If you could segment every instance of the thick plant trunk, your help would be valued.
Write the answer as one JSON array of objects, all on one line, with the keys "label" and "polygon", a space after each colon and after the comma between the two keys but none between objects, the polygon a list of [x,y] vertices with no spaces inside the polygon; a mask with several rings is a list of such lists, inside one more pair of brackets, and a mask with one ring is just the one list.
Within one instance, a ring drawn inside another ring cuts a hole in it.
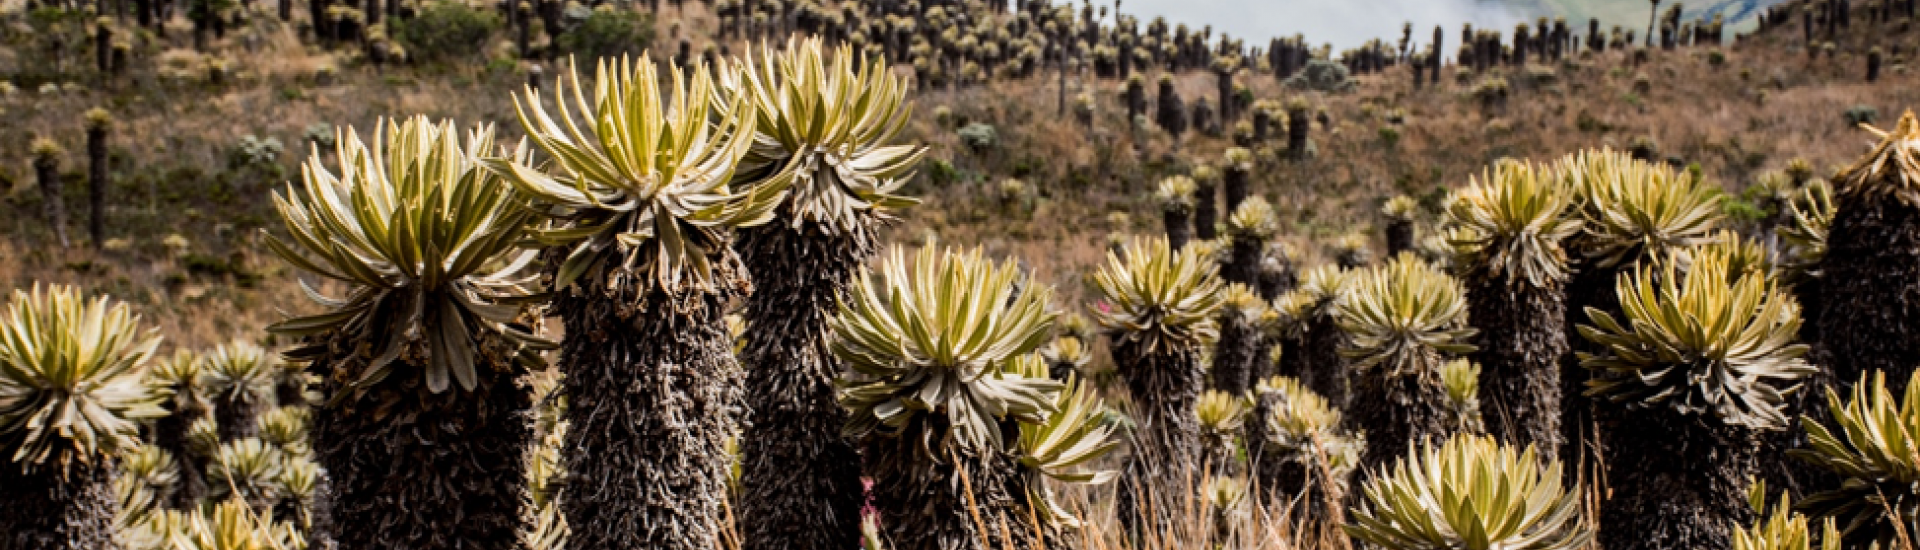
[{"label": "thick plant trunk", "polygon": [[1216,71],[1216,83],[1218,96],[1221,126],[1224,128],[1232,126],[1238,115],[1234,95],[1233,71]]},{"label": "thick plant trunk", "polygon": [[[1807,448],[1808,440],[1803,421],[1808,420],[1832,427],[1832,418],[1825,397],[1836,382],[1833,369],[1820,368],[1801,382],[1801,389],[1787,397],[1788,426],[1785,430],[1765,433],[1762,437],[1767,448],[1761,456],[1783,456],[1788,449]],[[1841,481],[1828,470],[1801,460],[1766,460],[1761,463],[1762,477],[1769,486],[1792,490],[1796,494],[1805,494],[1818,488],[1836,486]],[[1810,276],[1793,285],[1802,310],[1816,316],[1823,306],[1824,277]],[[1812,365],[1833,365],[1830,352],[1821,344],[1823,340],[1814,322],[1801,325],[1800,340],[1814,348],[1807,356]]]},{"label": "thick plant trunk", "polygon": [[1283,253],[1270,248],[1263,252],[1258,271],[1256,290],[1263,300],[1271,301],[1295,289],[1298,281],[1291,262]]},{"label": "thick plant trunk", "polygon": [[[1004,548],[1042,548],[1068,548],[1055,528],[1032,524],[1026,505],[1025,482],[1012,458],[999,452],[973,456],[956,451],[950,455],[936,447],[929,449],[922,438],[940,441],[949,428],[945,415],[920,413],[895,437],[871,435],[865,445],[873,479],[873,500],[888,548],[895,550],[998,550]],[[1012,442],[1019,430],[1012,422],[1002,422],[1002,435]],[[841,544],[826,549],[851,548],[855,545]]]},{"label": "thick plant trunk", "polygon": [[47,159],[36,159],[33,164],[36,172],[36,176],[43,196],[47,218],[46,222],[50,225],[60,247],[64,249],[70,245],[67,229],[67,212],[64,206],[63,191],[64,186],[59,177],[57,160]]},{"label": "thick plant trunk", "polygon": [[1275,366],[1273,375],[1293,378],[1304,383],[1306,374],[1310,369],[1309,363],[1310,355],[1306,350],[1306,334],[1303,332],[1296,336],[1289,336],[1280,343],[1281,351],[1279,359]]},{"label": "thick plant trunk", "polygon": [[516,384],[517,372],[478,364],[481,375],[474,390],[465,392],[457,386],[438,394],[430,393],[414,367],[398,366],[396,375],[362,391],[349,388],[344,382],[356,379],[362,364],[343,369],[344,362],[364,363],[365,358],[350,354],[351,342],[337,342],[329,356],[316,360],[316,366],[329,374],[321,385],[325,397],[314,413],[314,450],[317,461],[329,474],[326,495],[315,500],[316,516],[327,518],[328,533],[340,550],[367,550],[401,548],[479,549],[524,549],[519,537],[528,500],[524,458],[532,439],[530,391]]},{"label": "thick plant trunk", "polygon": [[276,382],[274,388],[275,404],[280,407],[309,405],[307,395],[307,386],[305,378],[297,373],[280,377]]},{"label": "thick plant trunk", "polygon": [[1887,373],[1888,390],[1900,396],[1916,365],[1920,365],[1920,341],[1913,337],[1920,329],[1920,210],[1889,198],[1860,200],[1842,194],[1829,237],[1829,248],[1820,266],[1825,279],[1820,310],[1812,323],[1833,371],[1835,390],[1846,396],[1861,374],[1877,370]]},{"label": "thick plant trunk", "polygon": [[185,410],[170,410],[168,415],[155,420],[150,438],[152,444],[166,451],[174,457],[177,468],[177,477],[168,507],[183,510],[193,509],[207,492],[205,474],[202,469],[203,460],[195,454],[188,442],[187,435],[192,424],[206,413],[203,409],[193,408]]},{"label": "thick plant trunk", "polygon": [[315,38],[324,45],[332,47],[334,34],[326,13],[327,8],[333,0],[308,0],[309,21],[313,28]]},{"label": "thick plant trunk", "polygon": [[1114,343],[1113,356],[1132,399],[1134,424],[1132,454],[1122,472],[1116,506],[1116,517],[1122,522],[1140,527],[1143,520],[1152,523],[1154,532],[1165,532],[1172,527],[1173,511],[1188,509],[1186,501],[1199,485],[1199,453],[1201,445],[1195,407],[1202,385],[1202,373],[1197,352],[1175,344],[1162,343],[1154,350],[1137,340],[1127,340]]},{"label": "thick plant trunk", "polygon": [[111,462],[96,458],[93,463],[73,462],[63,474],[50,464],[43,464],[30,473],[24,471],[21,464],[9,460],[0,465],[0,547],[9,550],[117,550],[122,547],[114,540],[114,518],[119,508],[111,483],[115,473]]},{"label": "thick plant trunk", "polygon": [[1222,279],[1230,283],[1238,283],[1246,285],[1251,289],[1258,289],[1260,264],[1265,245],[1262,240],[1246,235],[1234,237],[1230,243],[1228,261],[1220,273]]},{"label": "thick plant trunk", "polygon": [[1583,464],[1585,471],[1594,471],[1600,464],[1605,451],[1595,402],[1585,395],[1586,383],[1591,377],[1590,371],[1581,365],[1574,351],[1600,352],[1604,350],[1592,342],[1576,337],[1578,326],[1592,322],[1586,308],[1591,307],[1619,317],[1619,302],[1615,287],[1618,270],[1589,265],[1575,266],[1576,271],[1567,288],[1566,323],[1562,333],[1569,336],[1569,352],[1562,356],[1560,369],[1561,399],[1561,460],[1570,466]]},{"label": "thick plant trunk", "polygon": [[[1254,461],[1261,504],[1274,513],[1285,509],[1287,516],[1283,519],[1290,525],[1313,526],[1337,517],[1336,513],[1344,508],[1343,495],[1334,494],[1345,480],[1327,479],[1332,473],[1331,466],[1322,463],[1317,457],[1285,456],[1273,448],[1262,451]],[[1272,410],[1274,404],[1266,404],[1256,409]],[[1270,396],[1265,400],[1279,400],[1279,396]],[[1262,446],[1270,445],[1262,440]]]},{"label": "thick plant trunk", "polygon": [[1210,181],[1196,181],[1195,206],[1193,213],[1193,221],[1196,237],[1203,240],[1211,240],[1218,237],[1218,224],[1220,216],[1217,207],[1215,185]]},{"label": "thick plant trunk", "polygon": [[1415,229],[1413,223],[1407,220],[1390,220],[1386,227],[1386,234],[1387,254],[1389,258],[1396,257],[1403,252],[1412,251],[1415,246]]},{"label": "thick plant trunk", "polygon": [[[641,298],[568,295],[555,301],[569,336],[560,350],[570,425],[563,452],[570,477],[561,508],[572,530],[569,547],[575,550],[677,549],[706,550],[719,547],[722,507],[729,461],[723,445],[735,428],[739,414],[741,375],[723,319],[725,297],[717,294],[687,296],[677,300],[655,293]],[[622,314],[628,303],[642,304]]]},{"label": "thick plant trunk", "polygon": [[1600,519],[1600,546],[1606,550],[1663,550],[1679,548],[1718,549],[1731,548],[1731,528],[1750,524],[1754,516],[1746,500],[1749,476],[1756,475],[1760,448],[1754,432],[1721,424],[1717,418],[1683,417],[1665,407],[1648,410],[1627,410],[1608,415],[1615,418],[1608,428],[1608,467],[1612,496],[1603,502]]},{"label": "thick plant trunk", "polygon": [[1178,250],[1184,247],[1191,239],[1193,234],[1188,211],[1181,208],[1163,208],[1163,220],[1170,247],[1174,250]]},{"label": "thick plant trunk", "polygon": [[1242,395],[1251,389],[1256,368],[1255,362],[1264,357],[1256,357],[1256,353],[1264,349],[1260,344],[1263,337],[1258,328],[1240,312],[1224,313],[1211,372],[1211,388],[1237,396]]},{"label": "thick plant trunk", "polygon": [[749,422],[740,439],[742,461],[741,495],[736,512],[745,550],[851,548],[857,545],[864,496],[859,454],[853,443],[841,434],[849,415],[839,404],[833,382],[845,369],[826,346],[830,336],[827,319],[872,246],[866,238],[823,234],[810,223],[804,233],[777,223],[744,231],[737,246],[752,273],[764,274],[747,304],[748,343],[742,355]]},{"label": "thick plant trunk", "polygon": [[1143,84],[1138,84],[1130,81],[1127,85],[1125,95],[1128,120],[1125,125],[1130,128],[1134,126],[1137,119],[1144,114],[1146,103]]},{"label": "thick plant trunk", "polygon": [[1307,144],[1311,121],[1306,110],[1288,110],[1288,148],[1289,158],[1296,160],[1304,160],[1308,158]]},{"label": "thick plant trunk", "polygon": [[1288,353],[1299,351],[1303,356],[1303,369],[1299,378],[1304,385],[1328,400],[1329,404],[1335,408],[1344,410],[1348,405],[1350,374],[1347,367],[1347,359],[1339,355],[1338,351],[1347,344],[1347,335],[1336,324],[1333,317],[1329,314],[1317,316],[1309,320],[1304,337],[1304,349],[1288,350]]},{"label": "thick plant trunk", "polygon": [[1247,462],[1249,466],[1248,481],[1258,485],[1263,494],[1271,494],[1275,487],[1270,478],[1276,470],[1269,470],[1280,463],[1268,451],[1268,440],[1272,435],[1268,422],[1276,408],[1285,397],[1275,392],[1260,393],[1256,391],[1252,396],[1252,406],[1245,424],[1243,443],[1247,452]]},{"label": "thick plant trunk", "polygon": [[[107,131],[104,127],[90,128],[86,131],[89,163],[89,235],[92,247],[97,250],[104,245],[104,207],[108,176],[107,171]],[[101,58],[104,67],[110,48],[102,49]],[[103,36],[108,32],[103,28],[100,32]]]},{"label": "thick plant trunk", "polygon": [[1480,378],[1481,409],[1489,433],[1507,445],[1519,448],[1531,445],[1543,456],[1558,456],[1562,435],[1560,423],[1562,388],[1560,363],[1569,351],[1563,286],[1552,283],[1545,289],[1508,276],[1495,276],[1483,269],[1469,276],[1468,316],[1480,329],[1477,351],[1468,356],[1482,367]]},{"label": "thick plant trunk", "polygon": [[1236,166],[1229,166],[1221,170],[1226,211],[1230,216],[1249,195],[1249,183],[1250,171]]},{"label": "thick plant trunk", "polygon": [[247,396],[222,396],[214,410],[218,436],[223,443],[258,436],[257,420],[261,405]]},{"label": "thick plant trunk", "polygon": [[1443,440],[1452,433],[1455,423],[1451,421],[1447,396],[1440,384],[1437,372],[1425,377],[1417,375],[1388,376],[1388,365],[1376,365],[1356,377],[1350,416],[1352,423],[1366,434],[1367,446],[1357,470],[1368,475],[1392,464],[1425,443]]}]

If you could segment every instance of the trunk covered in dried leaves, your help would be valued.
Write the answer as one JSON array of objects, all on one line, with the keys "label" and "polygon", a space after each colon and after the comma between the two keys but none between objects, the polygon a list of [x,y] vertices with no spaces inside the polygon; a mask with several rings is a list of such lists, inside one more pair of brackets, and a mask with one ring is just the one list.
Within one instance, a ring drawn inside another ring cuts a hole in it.
[{"label": "trunk covered in dried leaves", "polygon": [[114,521],[118,506],[111,484],[114,477],[113,466],[97,459],[92,463],[72,462],[64,473],[49,464],[44,464],[29,472],[10,458],[0,466],[0,547],[9,550],[116,550],[120,548],[114,539]]},{"label": "trunk covered in dried leaves", "polygon": [[195,456],[190,446],[187,435],[192,424],[207,413],[203,406],[192,405],[176,410],[181,404],[173,399],[162,404],[168,411],[167,415],[155,420],[150,435],[150,443],[166,451],[176,459],[177,480],[174,485],[168,507],[185,510],[195,507],[207,490],[205,475],[199,461],[187,458]]},{"label": "trunk covered in dried leaves", "polygon": [[1307,321],[1302,348],[1290,349],[1282,353],[1301,355],[1299,380],[1308,388],[1327,399],[1330,405],[1337,409],[1344,409],[1348,406],[1350,385],[1347,359],[1339,354],[1339,350],[1346,346],[1348,338],[1331,315],[1319,315]]},{"label": "trunk covered in dried leaves", "polygon": [[1218,209],[1215,185],[1212,181],[1196,179],[1195,202],[1192,220],[1197,238],[1203,240],[1212,240],[1219,236],[1218,228],[1220,213]]},{"label": "trunk covered in dried leaves", "polygon": [[[1597,467],[1604,452],[1595,402],[1585,395],[1586,383],[1591,377],[1589,371],[1581,365],[1574,352],[1580,351],[1599,352],[1602,348],[1582,338],[1569,339],[1569,352],[1563,355],[1560,368],[1561,400],[1561,460],[1568,464],[1585,464],[1589,471]],[[1576,271],[1567,288],[1567,305],[1563,335],[1577,335],[1578,326],[1592,323],[1586,308],[1590,307],[1619,317],[1619,301],[1615,288],[1618,271],[1589,264],[1575,267]]]},{"label": "trunk covered in dried leaves", "polygon": [[1602,506],[1599,531],[1601,547],[1607,550],[1662,550],[1678,548],[1731,548],[1731,529],[1751,524],[1754,515],[1746,499],[1749,477],[1757,474],[1760,446],[1753,430],[1725,425],[1716,418],[1680,417],[1672,410],[1661,408],[1614,412],[1606,432],[1610,496]]},{"label": "trunk covered in dried leaves", "polygon": [[368,357],[352,353],[352,342],[335,342],[331,350],[314,361],[312,368],[323,373],[323,399],[314,414],[314,455],[329,474],[328,495],[316,500],[317,515],[329,518],[335,528],[328,534],[340,550],[369,550],[399,548],[483,549],[523,548],[519,536],[529,497],[523,460],[534,435],[530,424],[531,392],[515,381],[525,370],[513,368],[507,360],[491,365],[476,351],[478,377],[475,389],[466,392],[457,385],[441,393],[430,393],[420,370],[398,365],[393,376],[358,391],[347,384],[359,379]]},{"label": "trunk covered in dried leaves", "polygon": [[1388,257],[1395,257],[1403,252],[1412,251],[1415,247],[1415,228],[1411,220],[1390,220],[1387,225],[1385,231]]},{"label": "trunk covered in dried leaves", "polygon": [[828,349],[828,320],[871,247],[869,238],[826,234],[810,224],[800,231],[778,223],[743,231],[738,247],[751,273],[763,274],[745,312],[750,334],[743,355],[749,423],[741,437],[742,472],[740,497],[736,511],[746,550],[851,548],[858,544],[863,490],[859,454],[853,443],[841,434],[849,415],[838,403],[833,381],[845,370]]},{"label": "trunk covered in dried leaves", "polygon": [[258,400],[259,396],[243,391],[237,390],[219,397],[213,411],[220,441],[234,441],[258,436],[257,420],[262,407]]},{"label": "trunk covered in dried leaves", "polygon": [[[1026,481],[1011,456],[996,452],[972,454],[956,450],[949,454],[940,443],[950,427],[944,414],[917,414],[897,435],[889,437],[874,433],[866,442],[874,484],[873,499],[888,547],[895,550],[998,550],[1004,548],[1069,548],[1056,528],[1033,524],[1026,503]],[[1001,422],[1002,435],[1010,442],[1019,436],[1015,422]],[[829,548],[855,548],[846,544]]]},{"label": "trunk covered in dried leaves", "polygon": [[1265,359],[1266,346],[1262,345],[1264,338],[1257,326],[1239,312],[1225,313],[1226,318],[1222,320],[1219,341],[1216,348],[1211,376],[1211,388],[1234,395],[1242,395],[1251,390],[1257,369],[1256,362]]},{"label": "trunk covered in dried leaves", "polygon": [[723,319],[726,298],[721,293],[695,293],[675,300],[655,291],[642,298],[562,295],[555,302],[568,334],[560,351],[570,426],[562,452],[569,477],[560,507],[572,530],[568,546],[576,550],[676,549],[703,550],[719,548],[728,463],[725,442],[736,426],[740,400],[741,375]]},{"label": "trunk covered in dried leaves", "polygon": [[1481,330],[1477,339],[1478,350],[1468,356],[1481,366],[1480,385],[1481,408],[1489,434],[1518,449],[1531,445],[1543,456],[1557,456],[1562,436],[1560,424],[1562,386],[1559,365],[1569,351],[1563,287],[1553,282],[1544,288],[1505,276],[1480,273],[1469,276],[1468,317]]},{"label": "trunk covered in dried leaves", "polygon": [[[1350,417],[1353,425],[1366,434],[1367,446],[1357,470],[1363,477],[1384,469],[1425,443],[1444,440],[1457,424],[1452,421],[1448,399],[1437,372],[1390,375],[1391,366],[1383,364],[1367,368],[1355,377]],[[1436,355],[1431,361],[1436,365],[1439,361]]]},{"label": "trunk covered in dried leaves", "polygon": [[1190,479],[1199,469],[1200,434],[1195,408],[1204,381],[1198,352],[1178,345],[1163,342],[1153,348],[1137,339],[1115,340],[1113,357],[1132,399],[1132,418],[1135,423],[1131,457],[1122,471],[1116,505],[1116,518],[1141,527],[1138,521],[1147,520],[1161,527],[1156,532],[1165,532],[1174,511],[1183,510],[1184,487],[1198,487],[1200,480]]},{"label": "trunk covered in dried leaves", "polygon": [[1920,360],[1920,340],[1913,336],[1920,332],[1920,210],[1889,197],[1871,198],[1841,194],[1829,238],[1829,249],[1819,266],[1824,275],[1822,303],[1812,322],[1833,372],[1834,389],[1844,396],[1863,373],[1878,371],[1887,373],[1888,390],[1899,396]]}]

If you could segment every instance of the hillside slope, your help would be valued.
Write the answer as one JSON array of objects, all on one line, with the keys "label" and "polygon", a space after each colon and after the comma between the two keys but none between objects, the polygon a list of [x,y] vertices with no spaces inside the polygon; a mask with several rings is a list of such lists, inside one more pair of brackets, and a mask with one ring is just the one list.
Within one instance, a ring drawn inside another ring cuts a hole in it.
[{"label": "hillside slope", "polygon": [[[270,193],[298,174],[297,161],[336,124],[367,128],[377,117],[418,113],[515,128],[508,94],[525,83],[527,64],[500,59],[488,64],[380,66],[303,44],[295,27],[259,15],[214,43],[215,57],[183,49],[190,30],[177,23],[168,38],[143,37],[128,76],[101,85],[71,48],[56,56],[72,75],[67,85],[22,84],[0,99],[0,142],[25,145],[34,136],[51,137],[66,148],[59,171],[79,236],[86,202],[81,112],[102,105],[117,117],[109,162],[113,172],[103,252],[53,247],[27,146],[0,147],[1,285],[22,286],[34,281],[73,282],[135,300],[176,343],[201,345],[251,333],[286,309],[305,308],[288,272],[259,245],[258,230],[273,229]],[[1868,139],[1842,116],[1852,108],[1887,118],[1920,101],[1897,49],[1879,83],[1863,82],[1867,49],[1914,39],[1912,24],[1900,20],[1874,30],[1857,27],[1837,38],[1833,54],[1809,58],[1797,28],[1768,32],[1728,48],[1657,51],[1637,67],[1628,52],[1587,53],[1546,65],[1504,68],[1477,75],[1449,66],[1438,85],[1415,90],[1404,67],[1358,78],[1355,91],[1335,94],[1288,90],[1272,75],[1248,71],[1240,77],[1258,100],[1306,100],[1314,113],[1311,160],[1285,161],[1282,140],[1257,145],[1254,190],[1274,201],[1285,223],[1282,236],[1312,262],[1328,241],[1352,233],[1375,236],[1381,202],[1397,193],[1419,197],[1430,213],[1445,194],[1500,157],[1548,160],[1582,148],[1653,143],[1660,157],[1698,166],[1707,177],[1736,192],[1797,157],[1825,170],[1857,156]],[[1100,260],[1112,235],[1157,232],[1160,221],[1150,193],[1161,178],[1219,161],[1228,139],[1190,133],[1177,142],[1156,129],[1128,129],[1120,81],[1071,76],[1063,95],[1056,75],[920,92],[908,137],[933,145],[929,161],[909,189],[927,198],[893,230],[893,241],[915,244],[934,234],[945,242],[985,244],[993,254],[1015,255],[1062,288],[1061,305],[1078,306],[1087,298],[1083,275]],[[663,42],[686,36],[697,51],[715,25],[712,12],[691,3],[663,9],[658,27]],[[49,52],[28,21],[9,16],[0,59],[41,59]],[[1215,97],[1211,72],[1177,74],[1177,91],[1188,100]],[[997,140],[985,149],[965,148],[956,130],[964,121],[992,125]],[[1084,93],[1095,101],[1092,125],[1080,124],[1060,103]],[[1504,102],[1474,93],[1493,77],[1510,84]]]}]

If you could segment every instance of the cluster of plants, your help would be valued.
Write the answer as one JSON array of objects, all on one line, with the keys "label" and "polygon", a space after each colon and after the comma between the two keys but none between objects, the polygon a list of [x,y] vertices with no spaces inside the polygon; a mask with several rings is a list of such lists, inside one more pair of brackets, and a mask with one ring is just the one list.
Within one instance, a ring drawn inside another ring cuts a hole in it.
[{"label": "cluster of plants", "polygon": [[[274,201],[282,224],[263,239],[303,280],[313,311],[270,327],[275,353],[242,343],[164,358],[128,306],[63,288],[15,292],[0,330],[0,532],[24,547],[137,548],[518,546],[540,548],[882,547],[906,549],[1074,548],[1096,502],[1136,537],[1189,537],[1176,515],[1196,500],[1222,519],[1247,502],[1290,513],[1302,530],[1388,548],[1671,548],[1809,548],[1816,519],[1828,548],[1896,545],[1915,524],[1920,389],[1909,383],[1920,347],[1904,343],[1912,305],[1920,125],[1909,115],[1866,157],[1828,183],[1795,166],[1734,208],[1714,183],[1635,154],[1588,150],[1544,165],[1502,159],[1440,200],[1387,200],[1386,255],[1350,234],[1325,265],[1310,265],[1280,241],[1275,205],[1248,188],[1256,139],[1156,188],[1166,237],[1116,236],[1106,263],[1088,282],[1098,302],[1067,305],[1017,262],[965,247],[883,248],[883,227],[917,202],[903,191],[927,148],[902,142],[912,86],[873,59],[903,47],[927,84],[957,63],[961,81],[1072,57],[993,53],[1091,33],[1094,73],[1205,66],[1221,74],[1220,121],[1249,117],[1247,136],[1286,127],[1291,154],[1307,156],[1308,102],[1256,102],[1233,83],[1249,50],[1156,23],[1143,34],[1101,28],[1096,17],[1031,2],[1005,27],[1000,13],[908,6],[836,49],[811,41],[666,65],[611,56],[514,98],[523,143],[496,142],[494,127],[409,117],[336,134]],[[561,48],[614,54],[643,23],[630,11],[583,9],[560,14],[589,33]],[[1338,92],[1358,73],[1408,53],[1404,38],[1397,57],[1378,41],[1340,63],[1312,58],[1299,65],[1298,87]],[[811,23],[868,16],[809,4],[740,3],[760,29],[790,15]],[[1522,33],[1511,51],[1494,42],[1489,66],[1560,48],[1566,32]],[[230,155],[235,169],[272,166],[280,144],[248,136]],[[1162,129],[1203,124],[1162,79]],[[993,125],[956,123],[964,144],[981,153],[1000,147]],[[481,11],[460,7],[448,32],[494,32]],[[1005,179],[1000,198],[1025,209],[1029,183]],[[1769,508],[1763,478],[1803,490]],[[935,34],[894,29],[919,18],[949,22]],[[1131,74],[1128,107],[1146,111],[1143,78]],[[1211,541],[1241,536],[1221,519]]]},{"label": "cluster of plants", "polygon": [[[1910,500],[1886,453],[1906,453],[1901,431],[1914,429],[1880,382],[1853,384],[1863,376],[1911,376],[1886,322],[1861,322],[1857,307],[1887,312],[1873,319],[1911,319],[1897,300],[1913,283],[1895,277],[1906,252],[1890,249],[1908,230],[1887,226],[1888,208],[1908,213],[1915,124],[1909,116],[1878,147],[1831,185],[1800,163],[1769,179],[1773,223],[1748,223],[1726,217],[1728,197],[1697,175],[1606,150],[1582,152],[1543,166],[1503,159],[1453,194],[1418,244],[1408,223],[1421,215],[1411,198],[1388,201],[1389,243],[1401,252],[1376,265],[1361,245],[1336,246],[1335,264],[1293,271],[1291,254],[1262,242],[1271,212],[1263,200],[1232,197],[1221,237],[1199,238],[1194,213],[1215,207],[1191,177],[1172,178],[1160,186],[1170,240],[1188,242],[1165,260],[1140,260],[1141,244],[1124,245],[1097,281],[1105,298],[1099,316],[1113,338],[1110,350],[1142,428],[1120,482],[1123,515],[1154,480],[1188,468],[1266,488],[1310,522],[1338,518],[1351,486],[1365,486],[1345,528],[1356,537],[1391,548],[1500,547],[1492,526],[1460,523],[1484,520],[1515,530],[1507,536],[1555,547],[1582,547],[1593,536],[1580,525],[1598,524],[1600,545],[1618,549],[1694,547],[1765,544],[1734,528],[1755,521],[1758,508],[1746,500],[1757,479],[1773,479],[1805,490],[1795,511],[1838,520],[1848,541],[1889,544],[1914,515],[1880,503]],[[1482,434],[1552,479],[1538,495],[1522,490],[1448,507],[1446,483],[1412,477],[1479,468],[1517,476],[1515,468],[1457,457],[1463,438]],[[1558,464],[1582,465],[1578,477],[1607,483],[1595,510],[1562,493]],[[1826,382],[1856,392],[1848,403],[1835,392],[1818,402]],[[1834,366],[1812,364],[1804,356],[1818,344]],[[1841,235],[1856,246],[1848,256],[1835,255]],[[1804,429],[1809,443],[1792,444],[1791,431]],[[1235,394],[1252,407],[1224,405]],[[1511,495],[1513,513],[1498,508]]]}]

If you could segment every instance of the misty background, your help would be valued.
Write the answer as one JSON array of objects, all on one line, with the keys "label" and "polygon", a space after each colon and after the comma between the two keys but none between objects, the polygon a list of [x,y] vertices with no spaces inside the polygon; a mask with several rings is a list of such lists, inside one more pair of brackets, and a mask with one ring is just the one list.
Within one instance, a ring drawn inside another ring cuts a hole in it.
[{"label": "misty background", "polygon": [[[1165,16],[1171,24],[1185,23],[1196,29],[1205,23],[1246,42],[1248,46],[1264,48],[1269,38],[1303,34],[1311,45],[1332,44],[1336,51],[1361,46],[1369,39],[1380,38],[1397,45],[1404,23],[1414,23],[1414,44],[1424,49],[1436,24],[1445,30],[1444,55],[1455,53],[1463,23],[1472,23],[1476,29],[1497,29],[1510,36],[1516,24],[1542,17],[1565,17],[1578,35],[1585,35],[1587,19],[1599,17],[1604,32],[1617,25],[1636,30],[1636,38],[1645,34],[1650,5],[1647,0],[1122,0],[1122,12],[1138,16],[1143,26],[1155,16]],[[1729,28],[1728,36],[1753,29],[1760,10],[1784,0],[1715,0],[1683,3],[1683,19],[1688,21],[1721,13]],[[1662,0],[1659,10],[1665,11],[1673,0]],[[1111,5],[1113,0],[1095,1],[1095,5]]]}]

